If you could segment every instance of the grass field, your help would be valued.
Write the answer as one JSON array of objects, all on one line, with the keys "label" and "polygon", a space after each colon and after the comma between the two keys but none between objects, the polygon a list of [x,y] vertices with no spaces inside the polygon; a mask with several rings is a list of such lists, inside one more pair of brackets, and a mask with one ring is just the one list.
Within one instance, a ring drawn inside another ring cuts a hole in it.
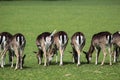
[{"label": "grass field", "polygon": [[79,31],[83,32],[85,34],[86,38],[86,44],[84,48],[84,50],[88,50],[90,44],[91,36],[95,33],[102,31],[109,31],[112,33],[116,32],[116,31],[120,30],[120,0],[75,0],[71,1],[67,0],[69,1],[0,1],[0,32],[7,31],[13,34],[14,34],[19,32],[24,34],[26,38],[27,42],[27,44],[24,52],[27,56],[25,60],[24,69],[15,71],[13,71],[15,70],[10,68],[10,65],[8,65],[8,56],[6,60],[6,65],[4,69],[0,68],[0,80],[120,80],[120,62],[112,65],[113,66],[109,66],[109,56],[107,56],[104,67],[100,65],[101,60],[102,60],[103,55],[101,52],[99,59],[99,63],[98,65],[94,65],[95,61],[95,54],[94,52],[91,64],[86,64],[86,61],[85,56],[82,52],[81,59],[82,63],[81,66],[77,67],[76,64],[72,64],[72,55],[67,51],[71,51],[70,40],[65,52],[64,57],[64,64],[63,66],[59,66],[59,64],[55,64],[55,58],[53,61],[51,65],[47,67],[42,66],[44,65],[39,65],[38,66],[36,57],[33,51],[37,50],[37,48],[35,44],[36,37],[41,33],[47,31],[51,32],[55,29],[58,31],[63,30],[67,32],[69,37],[70,38],[74,32]]}]

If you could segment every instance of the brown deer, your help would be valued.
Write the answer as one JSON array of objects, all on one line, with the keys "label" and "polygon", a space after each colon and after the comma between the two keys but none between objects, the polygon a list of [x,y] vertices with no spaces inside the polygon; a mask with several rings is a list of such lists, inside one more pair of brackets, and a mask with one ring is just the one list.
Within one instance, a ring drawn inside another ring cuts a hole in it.
[{"label": "brown deer", "polygon": [[36,40],[36,44],[38,48],[38,52],[33,52],[36,53],[38,61],[38,64],[41,64],[42,62],[43,54],[44,56],[44,66],[50,65],[49,64],[52,59],[53,55],[51,51],[52,50],[53,36],[56,30],[54,31],[52,32],[54,33],[45,32],[39,35],[38,36]]},{"label": "brown deer", "polygon": [[102,50],[104,56],[102,61],[101,65],[103,65],[107,54],[106,48],[108,48],[108,50],[110,57],[110,65],[112,65],[111,58],[112,54],[111,53],[111,43],[112,37],[110,32],[104,31],[106,32],[101,32],[93,35],[91,42],[90,48],[89,48],[88,52],[83,51],[86,55],[86,56],[88,63],[91,61],[93,51],[96,50],[96,58],[95,62],[96,66],[98,63],[98,59],[100,51]]},{"label": "brown deer", "polygon": [[113,48],[114,56],[114,62],[117,62],[118,56],[119,58],[120,50],[120,32],[118,31],[114,33],[113,36],[113,40],[112,41],[114,49]]},{"label": "brown deer", "polygon": [[9,52],[9,62],[11,62],[11,56],[12,54],[10,49],[9,48],[10,39],[12,38],[12,34],[11,34],[8,32],[3,32],[1,33],[0,34],[0,48],[1,62],[1,67],[4,67],[5,63],[5,59],[4,61],[6,53],[8,50]]},{"label": "brown deer", "polygon": [[80,58],[81,52],[85,44],[86,39],[85,38],[84,34],[80,32],[76,32],[76,34],[75,32],[71,38],[71,45],[73,50],[72,54],[73,52],[73,62],[77,63],[77,66],[81,65],[80,64]]},{"label": "brown deer", "polygon": [[[60,65],[63,65],[63,54],[64,54],[64,51],[66,47],[69,39],[68,39],[68,36],[67,33],[63,31],[59,31],[54,34],[53,39],[54,39],[53,45],[54,45],[55,50],[59,50],[60,53]],[[57,62],[57,55],[56,55],[56,62]],[[57,52],[57,51],[54,51],[54,52]],[[56,54],[57,54],[57,53]]]},{"label": "brown deer", "polygon": [[[18,68],[22,69],[23,67],[24,59],[26,55],[23,54],[26,43],[26,40],[23,34],[19,33],[16,34],[12,36],[14,37],[12,37],[9,45],[11,50],[14,52],[17,59],[16,60],[16,65],[15,70],[19,69]],[[13,56],[12,59],[12,63],[11,67],[13,67]]]}]

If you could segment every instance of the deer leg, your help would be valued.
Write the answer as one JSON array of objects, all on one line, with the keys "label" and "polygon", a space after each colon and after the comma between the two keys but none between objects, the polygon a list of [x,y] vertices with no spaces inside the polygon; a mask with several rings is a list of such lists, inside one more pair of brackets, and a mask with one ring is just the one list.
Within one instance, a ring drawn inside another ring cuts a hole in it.
[{"label": "deer leg", "polygon": [[95,46],[96,54],[95,65],[99,64],[98,63],[98,51],[96,47]]},{"label": "deer leg", "polygon": [[16,58],[17,58],[16,61],[16,65],[15,70],[17,70],[19,66],[19,63],[20,59],[19,61],[20,56],[17,48],[13,49],[15,50]]},{"label": "deer leg", "polygon": [[114,54],[113,52],[114,58],[114,63],[116,63],[116,54],[117,48],[115,46],[113,50]]},{"label": "deer leg", "polygon": [[3,61],[3,65],[5,65],[5,60],[6,54],[4,54]]},{"label": "deer leg", "polygon": [[72,57],[73,61],[72,59],[73,63],[75,63],[75,59],[76,55],[75,57],[76,52],[74,51],[76,51],[75,48],[71,48],[73,49],[72,53]]},{"label": "deer leg", "polygon": [[63,65],[63,50],[64,49],[60,48],[60,66]]},{"label": "deer leg", "polygon": [[113,53],[114,59],[114,63],[116,63],[118,59],[120,51],[120,48],[118,46],[114,46]]},{"label": "deer leg", "polygon": [[5,46],[5,41],[3,44],[3,51],[1,48],[1,67],[4,68],[4,58]]},{"label": "deer leg", "polygon": [[22,57],[23,51],[24,50],[20,49],[20,69],[24,68],[23,67],[22,63],[23,64],[22,62],[23,60]]},{"label": "deer leg", "polygon": [[38,58],[38,64],[41,64],[42,62],[42,60],[40,56]]},{"label": "deer leg", "polygon": [[119,60],[120,50],[120,46],[118,49],[117,61]]},{"label": "deer leg", "polygon": [[5,56],[6,55],[2,55],[1,58],[1,67],[4,68],[5,60],[4,62],[5,58],[4,60]]},{"label": "deer leg", "polygon": [[104,65],[104,62],[107,54],[105,48],[101,49],[103,50],[103,55],[104,55],[101,65]]},{"label": "deer leg", "polygon": [[95,48],[96,52],[96,56],[95,65],[99,64],[98,63],[98,59],[99,55],[101,49],[99,48]]},{"label": "deer leg", "polygon": [[81,65],[80,64],[80,51],[81,50],[77,49],[78,56],[77,60],[78,58],[77,62],[77,66]]},{"label": "deer leg", "polygon": [[19,55],[16,55],[17,60],[16,61],[16,65],[15,70],[17,70],[19,66]]},{"label": "deer leg", "polygon": [[120,47],[117,47],[116,56],[116,63],[118,61],[120,52]]},{"label": "deer leg", "polygon": [[22,63],[23,65],[22,61],[22,59],[23,61],[22,56],[20,56],[20,69],[23,69],[23,66]]},{"label": "deer leg", "polygon": [[44,66],[47,66],[47,56],[45,48],[44,51]]},{"label": "deer leg", "polygon": [[41,66],[42,62],[43,52],[42,54],[40,49],[37,54],[39,54],[38,59],[38,64],[40,64]]},{"label": "deer leg", "polygon": [[1,67],[4,68],[5,62],[5,57],[7,50],[6,48],[5,50],[3,50],[1,57]]},{"label": "deer leg", "polygon": [[44,53],[44,59],[45,57],[44,62],[44,66],[47,66],[47,60],[46,53]]},{"label": "deer leg", "polygon": [[96,53],[96,58],[95,65],[99,64],[98,63],[98,53]]},{"label": "deer leg", "polygon": [[110,65],[112,65],[112,55],[110,47],[109,46],[108,50],[110,57]]}]

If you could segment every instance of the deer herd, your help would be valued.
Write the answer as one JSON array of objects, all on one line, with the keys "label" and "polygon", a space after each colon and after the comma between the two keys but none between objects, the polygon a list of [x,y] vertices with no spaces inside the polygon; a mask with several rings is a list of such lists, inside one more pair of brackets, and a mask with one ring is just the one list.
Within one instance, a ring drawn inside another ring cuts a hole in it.
[{"label": "deer herd", "polygon": [[[85,35],[81,32],[77,32],[72,35],[70,45],[71,43],[72,51],[73,62],[77,64],[78,67],[81,63],[80,58],[81,58],[81,54],[82,52],[85,53],[85,58],[86,56],[87,63],[91,63],[90,62],[92,58],[92,54],[95,50],[96,52],[96,57],[95,62],[96,66],[98,64],[98,60],[100,51],[102,51],[103,55],[103,59],[101,63],[101,65],[104,65],[105,59],[107,55],[108,52],[109,56],[110,63],[108,64],[112,65],[112,59],[115,64],[118,60],[120,52],[120,32],[118,31],[113,34],[107,31],[103,31],[105,32],[100,32],[93,35],[91,41],[90,47],[89,47],[88,51],[83,51],[83,47],[85,46],[86,40]],[[68,43],[69,38],[68,37],[67,33],[64,31],[58,31],[54,30],[52,33],[48,32],[44,32],[37,36],[36,41],[36,45],[38,49],[38,51],[34,51],[38,60],[38,64],[42,64],[42,59],[44,59],[44,66],[46,66],[50,65],[51,62],[53,57],[56,56],[56,64],[58,61],[58,52],[57,54],[58,50],[60,54],[60,62],[59,64],[60,66],[63,65],[63,56]],[[4,32],[0,33],[0,63],[2,68],[4,67],[5,63],[5,59],[7,51],[8,51],[9,58],[9,62],[11,65],[11,67],[14,67],[14,57],[16,57],[16,63],[15,70],[24,68],[23,67],[24,62],[24,58],[27,56],[24,53],[24,49],[26,44],[26,40],[23,34],[19,33],[13,35],[8,32]]]}]

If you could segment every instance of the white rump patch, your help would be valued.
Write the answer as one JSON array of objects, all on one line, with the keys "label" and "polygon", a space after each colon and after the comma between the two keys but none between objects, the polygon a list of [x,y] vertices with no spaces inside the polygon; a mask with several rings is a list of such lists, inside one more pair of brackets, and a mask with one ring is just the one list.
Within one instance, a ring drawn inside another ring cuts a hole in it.
[{"label": "white rump patch", "polygon": [[63,45],[67,42],[67,38],[65,34],[64,36],[64,43],[61,42],[63,42],[62,38],[62,34],[60,37],[59,43],[61,44],[59,45]]},{"label": "white rump patch", "polygon": [[61,45],[62,43],[62,34],[60,37],[59,43],[60,42]]},{"label": "white rump patch", "polygon": [[18,35],[16,43],[17,43],[18,46],[19,44],[19,39],[20,41],[19,37],[20,38]]},{"label": "white rump patch", "polygon": [[79,36],[81,37],[81,46],[83,42],[83,36]]},{"label": "white rump patch", "polygon": [[18,43],[20,39],[19,40],[19,35],[17,38]]},{"label": "white rump patch", "polygon": [[4,42],[6,38],[7,37],[3,36],[2,42]]},{"label": "white rump patch", "polygon": [[51,37],[49,36],[50,37],[46,37],[46,39],[45,43],[46,49],[48,49],[52,42],[51,41]]},{"label": "white rump patch", "polygon": [[5,39],[7,38],[4,36],[3,35],[2,41],[3,47],[2,45],[3,49],[5,49],[6,43]]},{"label": "white rump patch", "polygon": [[[83,41],[83,36],[79,36],[81,37],[77,36],[76,41],[76,42],[78,45],[82,45]],[[80,44],[79,41],[80,40],[81,40]],[[80,38],[81,39],[79,39],[79,38]]]},{"label": "white rump patch", "polygon": [[110,36],[107,36],[106,44],[110,43],[109,42]]},{"label": "white rump patch", "polygon": [[24,43],[24,39],[22,35],[21,39],[22,41],[22,46]]},{"label": "white rump patch", "polygon": [[110,38],[110,36],[107,36],[107,40],[111,39]]},{"label": "white rump patch", "polygon": [[46,37],[46,43],[51,43],[51,37]]},{"label": "white rump patch", "polygon": [[79,36],[77,36],[76,41],[77,45],[79,45]]},{"label": "white rump patch", "polygon": [[68,42],[67,41],[67,38],[65,34],[64,36],[64,43]]}]

